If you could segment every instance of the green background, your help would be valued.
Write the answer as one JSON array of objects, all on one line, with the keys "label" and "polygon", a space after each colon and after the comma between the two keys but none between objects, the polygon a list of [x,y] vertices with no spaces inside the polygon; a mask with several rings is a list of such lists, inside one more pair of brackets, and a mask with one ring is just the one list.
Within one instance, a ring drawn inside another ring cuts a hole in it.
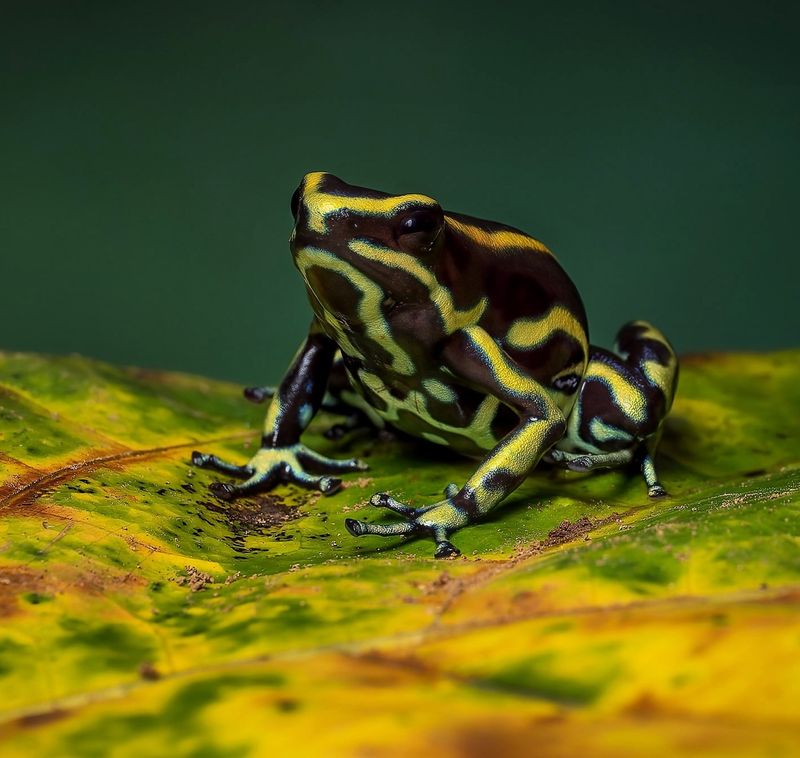
[{"label": "green background", "polygon": [[2,3],[0,157],[0,348],[84,354],[127,364],[189,370],[251,383],[276,380],[305,331],[309,312],[285,242],[290,230],[289,198],[300,177],[309,170],[328,170],[351,182],[394,192],[417,191],[435,196],[446,208],[510,223],[538,236],[555,251],[586,299],[594,342],[609,344],[617,327],[629,318],[649,318],[671,337],[679,350],[775,348],[797,344],[798,261],[797,238],[800,115],[798,15],[796,3],[644,2],[575,3],[325,2],[60,3],[26,2]]}]

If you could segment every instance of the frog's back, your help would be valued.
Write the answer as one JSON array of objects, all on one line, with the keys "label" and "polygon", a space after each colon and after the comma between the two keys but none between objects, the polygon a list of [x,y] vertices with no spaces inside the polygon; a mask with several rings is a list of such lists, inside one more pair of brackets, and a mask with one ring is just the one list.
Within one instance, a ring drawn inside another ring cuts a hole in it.
[{"label": "frog's back", "polygon": [[559,394],[565,394],[566,405],[577,388],[588,361],[588,327],[584,306],[575,286],[549,249],[536,239],[513,227],[446,211],[446,242],[439,275],[443,283],[452,291],[455,304],[460,308],[470,308],[483,296],[489,303],[482,313],[479,325],[495,338],[509,355],[533,377]]}]

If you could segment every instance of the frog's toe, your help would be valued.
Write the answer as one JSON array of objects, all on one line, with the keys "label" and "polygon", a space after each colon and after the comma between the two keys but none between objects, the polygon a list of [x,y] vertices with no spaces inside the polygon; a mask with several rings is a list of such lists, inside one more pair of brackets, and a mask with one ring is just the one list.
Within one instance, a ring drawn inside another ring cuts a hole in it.
[{"label": "frog's toe", "polygon": [[345,459],[336,459],[325,456],[307,448],[303,448],[297,451],[297,459],[304,466],[318,473],[324,474],[337,473],[347,473],[365,471],[368,469],[368,465],[363,461],[357,458]]},{"label": "frog's toe", "polygon": [[449,483],[444,489],[443,493],[446,498],[450,499],[454,497],[459,492],[460,488],[454,483]]},{"label": "frog's toe", "polygon": [[209,484],[209,491],[216,497],[227,502],[233,500],[237,494],[235,485],[228,483],[218,482],[216,481]]},{"label": "frog's toe", "polygon": [[436,559],[442,559],[458,557],[461,553],[461,551],[446,539],[436,542],[436,549],[434,555]]},{"label": "frog's toe", "polygon": [[250,470],[250,477],[245,481],[239,484],[224,482],[212,482],[209,486],[209,490],[217,497],[225,501],[230,501],[240,496],[252,493],[258,491],[268,490],[275,486],[280,478],[280,473],[276,466],[255,474]]},{"label": "frog's toe", "polygon": [[205,467],[210,456],[199,451],[195,450],[191,452],[191,461],[192,465],[199,467]]},{"label": "frog's toe", "polygon": [[274,387],[268,387],[248,387],[244,388],[243,393],[244,397],[251,402],[258,404],[264,402],[264,400],[274,397],[276,390]]},{"label": "frog's toe", "polygon": [[213,455],[203,453],[195,450],[191,455],[191,461],[192,465],[202,468],[212,469],[232,476],[237,476],[245,478],[249,477],[253,475],[253,469],[248,466],[242,466],[229,463]]},{"label": "frog's toe", "polygon": [[549,463],[557,464],[566,462],[568,458],[567,454],[563,451],[556,449],[551,449],[544,455],[544,460]]},{"label": "frog's toe", "polygon": [[648,487],[648,496],[651,498],[659,498],[668,496],[668,492],[660,484],[656,484]]},{"label": "frog's toe", "polygon": [[591,470],[593,466],[593,463],[591,457],[586,455],[582,455],[574,458],[568,461],[567,466],[571,471],[580,472],[585,472]]},{"label": "frog's toe", "polygon": [[345,526],[349,533],[356,537],[367,535],[390,536],[403,536],[413,533],[416,529],[415,525],[409,522],[396,522],[388,525],[367,523],[354,519],[349,518],[345,520]]},{"label": "frog's toe", "polygon": [[309,489],[319,490],[323,495],[331,495],[338,491],[342,485],[341,479],[325,475],[321,476],[313,476],[305,472],[286,465],[282,479],[287,482]]},{"label": "frog's toe", "polygon": [[396,500],[387,493],[377,493],[370,498],[370,504],[374,506],[386,508],[403,516],[410,518],[418,515],[417,509],[411,507]]}]

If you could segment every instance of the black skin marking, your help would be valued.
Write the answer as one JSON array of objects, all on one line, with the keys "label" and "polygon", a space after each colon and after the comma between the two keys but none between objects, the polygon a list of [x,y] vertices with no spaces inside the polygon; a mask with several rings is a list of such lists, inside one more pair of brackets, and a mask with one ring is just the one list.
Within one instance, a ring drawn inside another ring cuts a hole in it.
[{"label": "black skin marking", "polygon": [[627,355],[626,362],[632,366],[638,366],[646,361],[654,360],[663,365],[667,365],[671,356],[671,351],[661,342],[643,336],[646,330],[641,326],[631,323],[622,327],[616,337],[617,351]]},{"label": "black skin marking", "polygon": [[580,377],[575,374],[570,374],[565,376],[556,378],[553,382],[553,387],[558,390],[567,394],[571,394],[576,391],[580,383]]},{"label": "black skin marking", "polygon": [[334,356],[338,348],[335,342],[320,332],[312,332],[308,337],[302,350],[283,379],[277,393],[276,399],[282,409],[281,420],[272,434],[262,436],[261,448],[291,446],[298,442],[304,428],[300,421],[300,409],[305,405],[310,406],[312,416],[319,410],[323,398]]}]

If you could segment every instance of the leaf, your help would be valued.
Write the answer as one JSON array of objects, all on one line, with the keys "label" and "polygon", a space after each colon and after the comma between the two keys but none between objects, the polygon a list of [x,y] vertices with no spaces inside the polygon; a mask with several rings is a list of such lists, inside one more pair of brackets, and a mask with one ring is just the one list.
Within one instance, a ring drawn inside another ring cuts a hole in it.
[{"label": "leaf", "polygon": [[762,355],[721,355],[684,358],[679,394],[659,451],[659,474],[673,496],[651,503],[638,476],[618,471],[589,476],[540,470],[489,519],[454,536],[465,556],[443,563],[432,560],[430,542],[351,538],[344,529],[345,514],[370,520],[389,518],[364,504],[374,491],[389,490],[418,505],[438,496],[446,482],[465,480],[474,464],[432,447],[356,437],[342,445],[320,436],[332,418],[316,419],[306,440],[322,453],[366,456],[372,470],[325,499],[288,487],[227,505],[206,490],[214,475],[187,465],[194,447],[244,462],[256,445],[264,409],[243,402],[239,388],[221,382],[175,374],[122,369],[77,357],[0,356],[0,734],[3,755],[239,755],[251,753],[406,755],[435,749],[438,755],[522,753],[543,755],[676,753],[789,755],[800,737],[800,473],[800,351]]}]

